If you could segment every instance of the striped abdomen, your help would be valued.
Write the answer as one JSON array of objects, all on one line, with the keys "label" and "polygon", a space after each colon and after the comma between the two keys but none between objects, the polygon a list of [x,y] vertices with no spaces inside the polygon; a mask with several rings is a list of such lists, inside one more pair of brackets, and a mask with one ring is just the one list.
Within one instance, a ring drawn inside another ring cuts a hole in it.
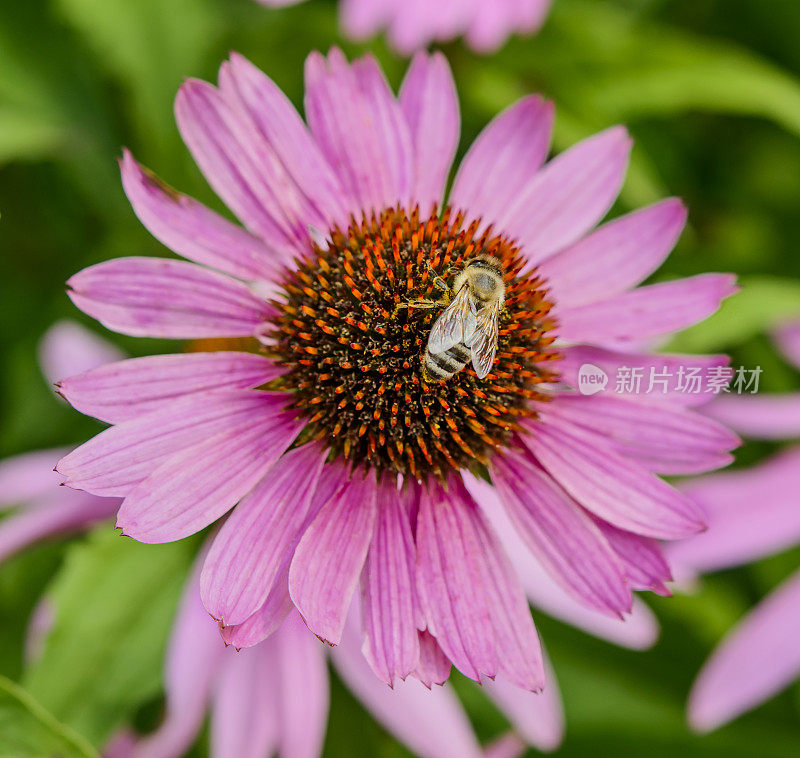
[{"label": "striped abdomen", "polygon": [[424,358],[424,367],[426,375],[435,381],[446,380],[463,369],[471,359],[471,352],[469,347],[461,342],[446,351],[433,355],[427,348]]}]

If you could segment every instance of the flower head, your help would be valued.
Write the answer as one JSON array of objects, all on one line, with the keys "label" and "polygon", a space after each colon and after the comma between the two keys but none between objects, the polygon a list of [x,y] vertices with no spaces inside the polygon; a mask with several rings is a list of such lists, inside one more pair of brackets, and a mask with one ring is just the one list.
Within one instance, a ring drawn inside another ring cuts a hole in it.
[{"label": "flower head", "polygon": [[[685,484],[683,490],[697,501],[705,513],[710,528],[704,534],[671,546],[670,557],[683,572],[708,572],[741,565],[782,551],[800,543],[800,510],[796,496],[800,485],[800,448],[794,447],[752,468],[707,476]],[[795,638],[800,620],[800,574],[793,575],[763,601],[733,628],[703,667],[694,684],[688,703],[688,720],[697,731],[710,731],[755,707],[794,681],[800,674],[800,653]],[[705,410],[747,436],[759,439],[784,439],[800,437],[800,393],[722,396]],[[777,343],[789,361],[800,368],[800,321],[784,325],[775,335]]]},{"label": "flower head", "polygon": [[[317,636],[338,645],[355,589],[360,586],[364,654],[378,677],[391,684],[412,674],[429,684],[446,680],[451,663],[476,681],[499,674],[532,691],[544,684],[541,652],[523,591],[487,514],[507,520],[558,584],[582,604],[616,618],[631,611],[633,588],[663,592],[671,575],[656,540],[685,537],[703,528],[702,516],[691,500],[655,475],[700,472],[726,464],[737,437],[686,407],[703,399],[668,388],[652,397],[574,392],[579,366],[678,366],[683,357],[647,355],[643,342],[703,319],[734,289],[731,276],[708,275],[632,289],[660,265],[686,222],[684,206],[673,198],[594,228],[613,204],[624,177],[631,140],[620,126],[593,136],[547,163],[554,108],[538,96],[519,100],[490,124],[467,153],[445,201],[444,192],[459,135],[458,103],[445,58],[418,54],[396,99],[372,57],[349,63],[334,49],[327,58],[312,53],[306,64],[306,125],[273,82],[238,55],[222,66],[218,86],[188,81],[177,96],[176,114],[183,137],[209,182],[247,228],[239,227],[164,185],[126,153],[121,167],[125,189],[138,216],[156,237],[192,262],[130,257],[92,266],[69,280],[70,298],[109,328],[139,336],[243,339],[242,349],[137,358],[97,369],[60,383],[60,390],[76,408],[114,425],[58,463],[68,485],[101,495],[124,497],[117,523],[124,533],[144,542],[173,541],[198,531],[231,512],[208,550],[200,581],[205,608],[222,623],[224,639],[242,648],[271,634],[294,605]],[[462,297],[461,352],[478,349],[467,331],[488,312],[471,290],[451,290],[476,260],[502,273],[505,300],[497,312],[496,351],[483,374],[467,365],[438,380],[425,371],[426,351],[446,302]],[[721,356],[694,357],[692,364],[707,372],[726,363]]]},{"label": "flower head", "polygon": [[[439,0],[433,3],[422,0],[341,0],[340,7],[341,24],[346,36],[358,40],[368,39],[383,29],[387,29],[390,43],[399,53],[410,54],[433,42],[447,42],[462,34],[471,48],[479,52],[487,53],[499,48],[511,33],[533,34],[541,27],[549,11],[551,0]],[[294,5],[303,0],[257,0],[265,5],[275,7]]]}]

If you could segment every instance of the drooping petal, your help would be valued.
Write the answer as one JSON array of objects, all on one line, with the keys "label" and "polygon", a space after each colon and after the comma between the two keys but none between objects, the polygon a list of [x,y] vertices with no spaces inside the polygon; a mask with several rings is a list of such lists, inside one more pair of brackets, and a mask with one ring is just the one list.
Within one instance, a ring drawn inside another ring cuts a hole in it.
[{"label": "drooping petal", "polygon": [[[510,516],[526,543],[555,580],[578,600],[593,608],[619,617],[630,610],[632,599],[623,568],[616,554],[589,515],[530,458],[509,451],[502,456],[496,456],[491,469],[493,482]],[[476,480],[472,486],[473,491],[480,489],[479,503],[497,496],[490,486]]]},{"label": "drooping petal", "polygon": [[106,422],[114,424],[136,418],[166,405],[188,394],[216,390],[245,389],[265,384],[284,372],[277,364],[264,356],[249,352],[213,352],[149,356],[117,362],[65,379],[58,383],[59,392],[78,410]]},{"label": "drooping petal", "polygon": [[704,528],[703,516],[691,500],[649,472],[624,458],[608,447],[599,446],[594,439],[581,432],[580,428],[555,417],[552,422],[544,421],[535,424],[535,430],[522,438],[533,454],[556,481],[582,506],[613,525],[636,534],[664,539],[677,539],[697,533]]},{"label": "drooping petal", "polygon": [[67,451],[61,448],[26,453],[0,460],[0,509],[23,504],[29,501],[36,500],[51,493],[53,489],[63,482],[63,476],[53,470],[55,465]]},{"label": "drooping petal", "polygon": [[61,320],[52,325],[47,331],[40,342],[38,351],[40,366],[45,377],[52,385],[66,377],[89,370],[101,365],[122,359],[125,355],[118,348],[77,323],[69,320]]},{"label": "drooping petal", "polygon": [[465,479],[465,483],[473,492],[500,538],[504,549],[514,566],[529,599],[535,606],[550,615],[596,636],[622,646],[634,649],[646,649],[653,645],[658,636],[658,624],[653,614],[645,604],[634,598],[633,611],[623,620],[593,610],[566,593],[548,574],[523,542],[518,530],[512,523],[506,509],[497,496],[490,496],[494,490],[474,477]]},{"label": "drooping petal", "polygon": [[[602,348],[581,345],[571,347],[559,348],[563,358],[558,362],[558,369],[564,382],[577,390],[580,386],[580,370],[582,366],[590,365],[601,369],[608,377],[608,386],[602,393],[616,395],[621,398],[627,397],[647,402],[676,404],[691,407],[707,403],[714,396],[708,392],[715,374],[729,365],[729,357],[722,355],[651,354],[615,351]],[[667,375],[666,392],[661,392],[661,385],[654,391],[648,392],[650,376],[663,372]],[[639,380],[621,381],[625,375],[633,376],[631,370],[636,370]],[[697,379],[688,380],[693,371]]]},{"label": "drooping petal", "polygon": [[225,649],[214,622],[207,615],[200,601],[199,590],[199,562],[185,587],[176,619],[173,625],[165,664],[166,715],[162,724],[155,732],[139,742],[131,758],[174,758],[184,754],[195,740],[202,726],[214,682],[226,656]]},{"label": "drooping petal", "polygon": [[566,420],[611,441],[618,452],[636,460],[650,470],[663,475],[702,473],[729,464],[733,457],[727,452],[740,444],[739,438],[722,425],[705,416],[674,405],[660,404],[646,404],[630,401],[622,397],[604,395],[592,397],[562,395],[548,409],[549,414]]},{"label": "drooping petal", "polygon": [[669,556],[674,565],[701,571],[711,571],[747,563],[783,550],[797,543],[800,538],[800,510],[797,503],[797,494],[800,489],[800,449],[794,448],[754,468],[717,474],[683,484],[681,489],[698,504],[705,514],[709,527],[705,533],[669,546]]},{"label": "drooping petal", "polygon": [[542,692],[534,693],[522,690],[501,676],[485,683],[486,693],[509,720],[516,733],[530,745],[543,752],[550,752],[558,748],[563,739],[565,724],[562,702],[555,674],[549,660],[545,659],[547,685]]},{"label": "drooping petal", "polygon": [[529,96],[512,105],[496,117],[481,133],[472,145],[463,160],[457,174],[449,202],[455,208],[483,218],[486,223],[498,223],[512,202],[541,167],[549,150],[554,119],[554,108],[552,103],[537,96]]},{"label": "drooping petal", "polygon": [[72,277],[67,283],[69,296],[76,306],[111,330],[134,336],[186,339],[214,337],[250,337],[268,314],[266,302],[260,299],[243,284],[226,276],[191,263],[157,258],[130,257],[111,260],[88,267]]},{"label": "drooping petal", "polygon": [[289,586],[292,599],[310,629],[319,637],[332,644],[339,644],[351,598],[355,589],[373,537],[377,510],[376,484],[369,478],[351,480],[321,509],[304,534],[294,554],[290,569]]},{"label": "drooping petal", "polygon": [[624,127],[613,127],[586,139],[567,150],[548,163],[537,175],[531,176],[498,219],[499,228],[520,241],[527,259],[532,263],[537,263],[577,240],[597,223],[608,211],[619,193],[627,168],[632,141]]},{"label": "drooping petal", "polygon": [[763,393],[752,395],[724,395],[717,398],[703,408],[703,412],[746,437],[754,439],[773,440],[783,440],[800,436],[800,392],[779,394]]},{"label": "drooping petal", "polygon": [[618,529],[598,518],[598,526],[621,561],[629,584],[634,590],[649,590],[661,595],[671,595],[664,583],[672,580],[671,571],[658,541]]},{"label": "drooping petal", "polygon": [[179,399],[149,414],[124,422],[104,431],[60,460],[57,467],[69,486],[103,496],[125,496],[169,457],[209,437],[252,426],[250,422],[279,424],[281,411],[288,401],[286,394],[239,390],[199,394]]},{"label": "drooping petal", "polygon": [[683,279],[641,287],[605,300],[579,306],[559,309],[559,335],[565,342],[604,344],[636,343],[645,338],[657,336],[676,331],[699,322],[718,310],[722,300],[737,291],[735,276],[727,274],[704,274]]},{"label": "drooping petal", "polygon": [[762,602],[726,637],[701,670],[690,694],[688,705],[689,722],[697,731],[706,732],[714,729],[760,704],[784,688],[800,674],[800,647],[797,643],[797,633],[800,626],[800,574],[796,574]]},{"label": "drooping petal", "polygon": [[420,656],[413,675],[429,689],[435,684],[443,685],[449,677],[451,670],[451,663],[439,646],[435,638],[426,630],[418,632]]},{"label": "drooping petal", "polygon": [[171,456],[127,495],[119,511],[117,525],[125,534],[142,542],[155,543],[177,540],[190,535],[204,528],[227,512],[256,485],[281,456],[302,428],[302,424],[293,413],[283,412],[274,416],[266,414],[238,428],[220,433]]},{"label": "drooping petal", "polygon": [[498,653],[492,620],[486,567],[478,531],[484,528],[475,504],[445,491],[438,484],[433,483],[421,494],[416,534],[417,552],[416,585],[429,630],[447,656],[462,673],[480,682],[483,676],[493,677],[498,671]]},{"label": "drooping petal", "polygon": [[419,657],[418,633],[415,621],[417,616],[414,582],[415,552],[408,512],[403,506],[395,482],[386,476],[379,485],[377,497],[378,508],[375,529],[361,580],[361,603],[363,623],[363,653],[376,675],[392,687],[398,679],[405,679],[417,664]]},{"label": "drooping petal", "polygon": [[413,180],[411,139],[407,123],[374,58],[367,56],[349,65],[340,50],[333,48],[327,59],[315,51],[306,59],[306,115],[312,133],[355,204],[352,212],[378,210],[408,200]]},{"label": "drooping petal", "polygon": [[400,106],[409,126],[414,154],[416,174],[411,196],[413,203],[419,204],[422,218],[430,213],[434,204],[441,204],[448,176],[458,143],[460,131],[460,112],[455,85],[448,63],[441,53],[428,54],[420,51],[412,60],[402,86],[399,97]]},{"label": "drooping petal", "polygon": [[271,281],[275,279],[286,252],[276,250],[254,235],[217,214],[202,204],[170,188],[153,174],[136,162],[131,153],[125,149],[121,163],[121,171],[123,187],[137,217],[153,236],[174,252],[188,259],[240,278]]},{"label": "drooping petal", "polygon": [[674,246],[686,222],[687,210],[678,198],[670,198],[608,222],[570,247],[549,258],[540,265],[539,272],[545,279],[559,308],[579,306],[617,294],[637,285],[657,270]]},{"label": "drooping petal", "polygon": [[353,623],[343,644],[331,650],[331,659],[337,671],[349,688],[380,723],[413,752],[423,758],[449,758],[453,756],[479,758],[481,751],[468,719],[459,702],[450,689],[437,687],[430,691],[417,681],[398,682],[392,690],[377,679],[359,653],[356,643],[358,627]]},{"label": "drooping petal", "polygon": [[201,580],[201,593],[204,605],[210,614],[226,625],[242,624],[265,603],[287,555],[291,555],[300,539],[309,504],[327,453],[319,444],[309,444],[287,452],[238,505],[215,536],[204,565]]}]

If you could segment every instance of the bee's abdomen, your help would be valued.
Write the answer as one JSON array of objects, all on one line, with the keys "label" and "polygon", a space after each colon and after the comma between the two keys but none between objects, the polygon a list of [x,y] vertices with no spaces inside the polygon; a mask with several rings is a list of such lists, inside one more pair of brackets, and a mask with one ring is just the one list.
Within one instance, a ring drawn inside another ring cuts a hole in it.
[{"label": "bee's abdomen", "polygon": [[426,372],[431,379],[436,381],[448,379],[463,369],[466,364],[471,360],[471,353],[469,347],[462,342],[444,352],[433,355],[427,348],[424,359]]}]

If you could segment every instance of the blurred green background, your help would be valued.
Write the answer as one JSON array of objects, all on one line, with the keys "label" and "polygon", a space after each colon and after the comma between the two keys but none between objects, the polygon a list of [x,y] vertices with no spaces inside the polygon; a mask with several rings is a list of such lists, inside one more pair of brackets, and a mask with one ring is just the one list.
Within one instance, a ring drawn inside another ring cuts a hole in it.
[{"label": "blurred green background", "polygon": [[[676,339],[675,346],[690,351],[729,350],[736,365],[763,367],[762,390],[781,391],[800,388],[800,378],[776,355],[764,333],[777,320],[800,311],[800,6],[797,0],[558,0],[542,32],[533,39],[513,39],[494,57],[479,57],[457,43],[445,47],[457,80],[463,112],[462,152],[495,112],[526,92],[542,91],[557,104],[556,149],[615,122],[627,123],[636,139],[633,165],[615,214],[672,193],[687,199],[691,225],[657,279],[720,269],[739,273],[745,289],[709,322]],[[363,49],[340,40],[333,0],[318,0],[280,11],[270,11],[249,0],[31,0],[0,4],[0,420],[0,456],[80,441],[99,428],[55,399],[40,376],[34,353],[41,334],[58,317],[80,318],[63,293],[63,281],[87,264],[122,255],[167,253],[138,224],[120,188],[116,160],[123,144],[170,184],[219,208],[180,141],[172,116],[172,97],[184,76],[214,79],[220,62],[232,48],[251,58],[300,104],[303,59],[310,50],[341,43],[350,56]],[[96,746],[124,722],[150,729],[160,717],[162,654],[181,584],[198,541],[145,548],[102,531],[89,537],[43,546],[0,566],[0,674],[22,684],[24,691],[0,682],[0,757],[9,739],[33,757],[72,730]],[[753,713],[710,736],[694,737],[684,725],[683,706],[692,678],[716,641],[751,605],[800,563],[799,549],[752,566],[707,578],[697,595],[648,599],[664,623],[661,642],[649,653],[624,652],[537,613],[537,622],[555,664],[567,712],[567,738],[558,755],[800,756],[800,688],[796,685]],[[403,756],[405,751],[364,713],[343,687],[336,682],[325,755]],[[55,605],[57,621],[40,662],[26,670],[22,660],[25,629],[36,600],[46,591]],[[505,729],[503,719],[475,689],[457,682],[480,736],[488,739]],[[406,65],[379,40],[370,45],[396,86]],[[166,344],[112,336],[131,355],[168,348]],[[746,446],[737,465],[752,463],[775,449],[766,444]],[[30,692],[48,713],[24,707]],[[206,755],[203,737],[192,755]]]}]

